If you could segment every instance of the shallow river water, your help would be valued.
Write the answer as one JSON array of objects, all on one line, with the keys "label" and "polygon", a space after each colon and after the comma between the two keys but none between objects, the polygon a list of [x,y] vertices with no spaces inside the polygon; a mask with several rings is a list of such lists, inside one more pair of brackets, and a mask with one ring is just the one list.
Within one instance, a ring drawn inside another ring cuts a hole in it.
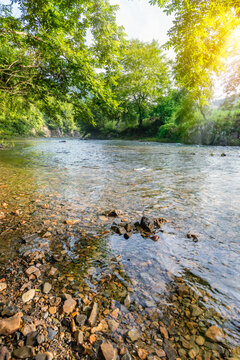
[{"label": "shallow river water", "polygon": [[[139,286],[138,298],[140,303],[157,300],[164,291],[171,276],[180,276],[191,285],[208,291],[211,298],[211,305],[226,318],[226,330],[235,343],[239,343],[240,317],[240,148],[208,147],[122,141],[88,141],[68,139],[64,141],[57,139],[37,139],[17,143],[14,150],[0,151],[0,211],[4,212],[7,207],[20,212],[22,224],[28,233],[28,228],[25,223],[37,221],[43,216],[44,225],[51,223],[63,222],[67,219],[80,219],[78,227],[83,227],[87,233],[91,234],[111,228],[102,213],[112,209],[121,209],[125,217],[133,221],[140,220],[142,215],[164,217],[168,220],[162,231],[158,242],[142,238],[139,234],[135,234],[128,240],[112,233],[106,234],[98,251],[104,251],[111,256],[121,256],[121,263],[127,276],[134,280]],[[6,260],[14,251],[14,239],[10,234],[0,238],[1,261]],[[66,248],[75,263],[82,261],[77,256],[76,239],[72,235]],[[87,271],[94,273],[95,257],[99,256],[97,252],[88,255],[90,267]],[[188,239],[186,235],[190,231],[197,234],[198,242]],[[39,201],[41,212],[34,207]],[[227,156],[220,156],[224,152]]]}]

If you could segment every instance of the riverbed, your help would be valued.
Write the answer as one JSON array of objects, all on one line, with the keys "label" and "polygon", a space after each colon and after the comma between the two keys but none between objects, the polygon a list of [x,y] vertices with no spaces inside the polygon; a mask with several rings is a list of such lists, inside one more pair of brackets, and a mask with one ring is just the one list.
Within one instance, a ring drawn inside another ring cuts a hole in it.
[{"label": "riverbed", "polygon": [[[206,306],[220,313],[223,320],[223,327],[233,345],[238,345],[240,341],[240,311],[239,307],[240,295],[240,244],[239,240],[240,224],[240,149],[236,147],[187,146],[179,144],[166,144],[123,141],[87,141],[75,139],[35,139],[23,141],[17,141],[13,149],[0,151],[0,213],[9,213],[13,218],[6,229],[6,223],[1,228],[0,240],[1,264],[15,256],[19,246],[19,237],[25,233],[41,231],[41,235],[52,240],[56,245],[56,237],[65,237],[64,249],[68,255],[69,261],[68,270],[75,276],[93,276],[96,280],[103,269],[103,259],[118,259],[125,277],[135,285],[132,297],[136,303],[142,306],[162,301],[174,277],[182,278],[191,287],[197,291],[205,291],[210,299]],[[156,242],[137,233],[127,240],[111,231],[112,222],[103,214],[113,209],[122,210],[123,217],[133,222],[140,220],[143,215],[149,217],[164,217],[167,221],[159,233],[160,239]],[[92,245],[79,248],[77,233],[73,231],[68,233],[61,231],[61,226],[67,221],[96,241]],[[197,236],[196,242],[186,236],[190,232]],[[79,256],[84,251],[85,257]],[[62,264],[63,270],[66,264]]]}]

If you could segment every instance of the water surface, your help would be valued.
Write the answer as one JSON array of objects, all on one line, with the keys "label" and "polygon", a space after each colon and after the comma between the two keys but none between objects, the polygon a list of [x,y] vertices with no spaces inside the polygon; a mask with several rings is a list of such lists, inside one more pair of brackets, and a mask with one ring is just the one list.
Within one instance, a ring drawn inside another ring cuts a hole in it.
[{"label": "water surface", "polygon": [[[164,216],[168,221],[157,243],[136,234],[128,240],[109,233],[104,244],[111,256],[121,255],[121,262],[127,275],[139,285],[139,302],[157,301],[159,295],[165,291],[167,283],[172,275],[181,276],[190,284],[207,290],[214,300],[210,303],[226,317],[226,327],[235,341],[239,341],[240,259],[240,243],[239,239],[240,227],[240,148],[212,147],[118,141],[95,141],[47,139],[37,139],[18,143],[15,149],[0,152],[0,204],[7,203],[9,208],[20,210],[29,222],[34,223],[40,216],[33,205],[39,204],[41,209],[51,209],[43,219],[43,223],[49,220],[62,222],[66,219],[79,219],[86,232],[93,234],[100,229],[111,228],[100,219],[102,212],[112,209],[122,209],[125,217],[134,221],[139,220],[143,214],[147,216]],[[0,238],[0,248],[2,259],[6,259],[11,253],[15,239],[10,238],[12,229]],[[189,231],[198,234],[199,241],[195,243],[186,237]],[[76,257],[74,238],[68,247],[72,257]],[[94,262],[94,253],[88,260]],[[224,152],[227,156],[220,156]]]}]

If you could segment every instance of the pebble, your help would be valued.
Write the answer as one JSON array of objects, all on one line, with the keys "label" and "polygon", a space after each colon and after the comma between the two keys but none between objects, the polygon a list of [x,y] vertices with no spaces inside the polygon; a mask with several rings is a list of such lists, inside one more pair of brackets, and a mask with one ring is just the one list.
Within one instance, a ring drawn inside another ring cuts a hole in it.
[{"label": "pebble", "polygon": [[13,351],[13,356],[18,359],[22,359],[31,358],[34,356],[34,351],[33,347],[29,346],[23,346],[23,347],[16,349]]},{"label": "pebble", "polygon": [[77,303],[74,299],[70,298],[66,300],[65,301],[63,307],[63,311],[68,314],[72,313],[77,304]]},{"label": "pebble", "polygon": [[33,289],[32,289],[28,291],[22,295],[22,301],[25,303],[32,300],[34,298],[35,294],[35,290]]},{"label": "pebble", "polygon": [[3,283],[0,283],[0,292],[1,292],[7,288],[7,284],[5,282],[1,282]]},{"label": "pebble", "polygon": [[84,340],[83,333],[81,330],[77,330],[74,334],[74,336],[78,345],[81,344],[83,344]]},{"label": "pebble", "polygon": [[197,336],[195,341],[197,345],[198,344],[200,346],[204,345],[205,341],[204,337],[200,336]]},{"label": "pebble", "polygon": [[51,306],[51,308],[50,306],[48,310],[51,315],[55,314],[57,311],[57,307],[55,306]]},{"label": "pebble", "polygon": [[50,340],[54,340],[54,339],[56,336],[58,332],[50,327],[47,328],[48,335],[48,339]]},{"label": "pebble", "polygon": [[26,341],[26,345],[32,346],[36,346],[38,343],[37,341],[38,331],[36,331],[28,333]]},{"label": "pebble", "polygon": [[87,319],[87,316],[83,314],[79,315],[77,315],[75,319],[75,320],[77,324],[77,325],[82,326],[84,325]]},{"label": "pebble", "polygon": [[44,294],[48,294],[51,290],[52,289],[52,285],[50,283],[46,282],[45,284],[44,282],[43,288],[43,292]]},{"label": "pebble", "polygon": [[6,318],[0,319],[0,335],[4,335],[7,336],[12,334],[17,331],[20,327],[21,323],[21,319],[23,316],[23,314],[22,313],[18,313],[13,316],[9,318]]},{"label": "pebble", "polygon": [[100,346],[102,354],[105,360],[116,360],[117,358],[117,349],[113,347],[113,345],[108,341],[104,342]]},{"label": "pebble", "polygon": [[90,316],[88,320],[89,325],[92,326],[94,325],[97,319],[98,308],[98,304],[95,302],[93,305],[92,310]]},{"label": "pebble", "polygon": [[134,342],[138,340],[141,336],[141,333],[135,328],[134,328],[129,331],[128,332],[128,336],[132,342]]},{"label": "pebble", "polygon": [[25,336],[26,336],[30,333],[36,331],[36,328],[34,324],[25,324],[21,330],[22,334]]}]

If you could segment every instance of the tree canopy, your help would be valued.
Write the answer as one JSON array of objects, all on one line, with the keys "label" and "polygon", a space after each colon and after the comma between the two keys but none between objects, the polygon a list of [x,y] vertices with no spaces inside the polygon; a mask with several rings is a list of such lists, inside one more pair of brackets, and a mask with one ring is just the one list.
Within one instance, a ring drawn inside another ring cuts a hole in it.
[{"label": "tree canopy", "polygon": [[133,105],[138,116],[139,127],[140,125],[141,127],[143,119],[146,114],[149,105],[154,104],[160,96],[167,93],[168,86],[170,85],[170,73],[167,61],[161,49],[156,41],[149,43],[144,43],[137,40],[132,40],[127,45],[123,56],[120,62],[122,66],[122,70],[118,79],[117,89],[116,90],[118,98],[124,107],[128,108],[129,102]]},{"label": "tree canopy", "polygon": [[20,17],[16,18],[12,14],[12,5],[0,7],[0,41],[1,45],[0,56],[0,89],[2,96],[7,94],[14,95],[27,96],[29,100],[36,97],[44,99],[50,95],[69,100],[75,105],[78,112],[90,122],[92,118],[92,114],[86,106],[86,97],[98,97],[109,106],[117,105],[112,98],[110,82],[114,80],[112,76],[99,77],[96,67],[110,74],[118,68],[117,55],[119,51],[121,40],[123,36],[122,29],[117,26],[115,20],[116,6],[111,6],[107,0],[94,0],[90,1],[76,0],[61,1],[57,0],[38,0],[34,1],[26,0],[12,0],[19,5]]},{"label": "tree canopy", "polygon": [[188,89],[201,104],[204,104],[206,99],[210,97],[212,89],[212,77],[213,73],[219,73],[222,69],[222,60],[228,53],[226,47],[228,39],[233,30],[240,24],[240,1],[234,0],[151,0],[150,3],[157,3],[168,14],[174,14],[175,18],[173,22],[173,26],[169,32],[170,39],[167,45],[173,47],[176,53],[175,75],[179,85],[183,86]]}]

